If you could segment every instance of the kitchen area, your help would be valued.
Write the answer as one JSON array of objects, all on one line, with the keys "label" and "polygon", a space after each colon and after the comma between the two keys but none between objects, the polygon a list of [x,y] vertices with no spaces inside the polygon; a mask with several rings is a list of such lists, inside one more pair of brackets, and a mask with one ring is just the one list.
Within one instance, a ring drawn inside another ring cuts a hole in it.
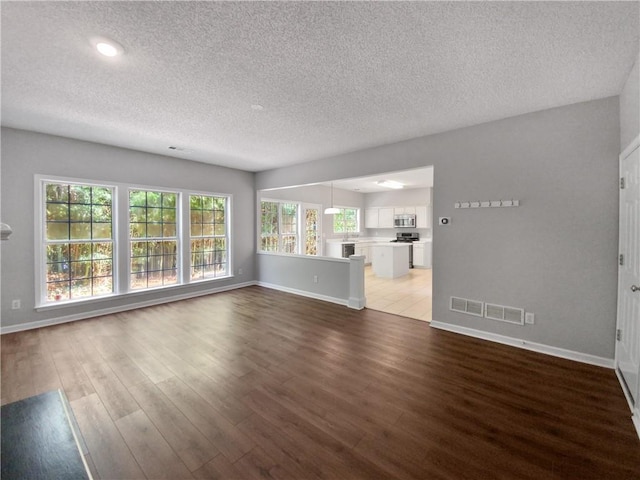
[{"label": "kitchen area", "polygon": [[351,254],[365,257],[365,293],[367,300],[367,308],[387,312],[425,321],[431,321],[432,268],[432,211],[431,204],[432,188],[424,188],[412,191],[406,190],[402,192],[369,193],[366,197],[367,203],[364,210],[363,227],[360,232],[345,235],[340,238],[328,238],[325,243],[325,256],[347,258]]},{"label": "kitchen area", "polygon": [[[259,251],[264,251],[269,246],[271,252],[282,254],[309,255],[337,258],[349,258],[352,254],[365,258],[365,280],[364,285],[367,308],[425,321],[431,321],[432,303],[432,233],[433,167],[424,167],[405,171],[391,172],[381,175],[338,180],[309,185],[286,187],[260,192],[261,209],[268,204],[272,210],[279,209],[282,217],[277,221],[264,212],[260,225]],[[313,282],[322,282],[323,277],[314,273]],[[290,242],[291,238],[297,238],[297,246]]]}]

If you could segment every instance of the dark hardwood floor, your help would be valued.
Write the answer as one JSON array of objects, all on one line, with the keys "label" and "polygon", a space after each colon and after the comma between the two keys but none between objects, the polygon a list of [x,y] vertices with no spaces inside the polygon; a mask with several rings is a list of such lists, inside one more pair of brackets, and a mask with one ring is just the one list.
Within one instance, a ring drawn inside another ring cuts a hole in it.
[{"label": "dark hardwood floor", "polygon": [[2,404],[61,387],[70,401],[89,452],[87,460],[96,479],[166,478],[171,479],[356,479],[640,479],[640,442],[631,423],[630,412],[613,371],[431,329],[427,323],[370,310],[356,311],[339,306],[255,286],[205,297],[46,328],[2,336]]}]

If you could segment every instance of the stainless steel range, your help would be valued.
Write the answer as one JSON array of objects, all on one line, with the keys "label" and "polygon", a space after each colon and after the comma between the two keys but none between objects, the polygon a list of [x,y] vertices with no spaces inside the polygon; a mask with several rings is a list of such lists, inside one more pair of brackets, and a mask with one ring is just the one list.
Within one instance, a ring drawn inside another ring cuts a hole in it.
[{"label": "stainless steel range", "polygon": [[[396,234],[396,239],[390,242],[396,242],[411,243],[419,240],[419,233],[402,232]],[[413,245],[409,245],[409,268],[414,268],[413,263]]]}]

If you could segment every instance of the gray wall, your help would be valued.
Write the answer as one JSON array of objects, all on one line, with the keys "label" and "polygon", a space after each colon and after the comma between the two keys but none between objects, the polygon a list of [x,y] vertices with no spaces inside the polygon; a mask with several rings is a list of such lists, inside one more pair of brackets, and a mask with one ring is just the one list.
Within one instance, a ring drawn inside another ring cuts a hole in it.
[{"label": "gray wall", "polygon": [[[618,96],[604,99],[571,105],[366,150],[296,166],[262,172],[256,175],[256,188],[267,188],[354,177],[431,165],[435,166],[433,216],[451,216],[450,226],[433,228],[434,295],[433,318],[439,321],[607,358],[613,358],[616,315],[618,192],[618,157],[620,140]],[[524,308],[536,314],[536,325],[518,326],[450,312],[447,303],[452,295]],[[454,201],[512,199],[521,200],[519,208],[454,210]]]},{"label": "gray wall", "polygon": [[[350,294],[350,262],[346,259],[338,259],[308,256],[267,254],[257,254],[257,264],[261,284],[265,284],[319,298],[325,298],[336,303],[347,304]],[[314,282],[314,275],[318,278],[318,282]]]},{"label": "gray wall", "polygon": [[[1,244],[2,263],[1,268],[1,309],[2,327],[85,313],[93,310],[123,306],[134,302],[151,301],[177,294],[186,294],[255,280],[255,203],[254,174],[246,172],[97,144],[18,130],[2,128],[1,220],[11,225],[14,230],[12,237]],[[141,294],[85,305],[72,306],[44,312],[34,312],[34,174],[45,174],[103,181],[126,182],[163,187],[185,188],[233,195],[233,264],[236,270],[242,268],[243,274],[227,280],[181,287],[160,292]],[[11,310],[11,299],[22,299],[22,310]]]},{"label": "gray wall", "polygon": [[639,54],[622,91],[620,95],[620,149],[621,153],[640,133],[640,54]]}]

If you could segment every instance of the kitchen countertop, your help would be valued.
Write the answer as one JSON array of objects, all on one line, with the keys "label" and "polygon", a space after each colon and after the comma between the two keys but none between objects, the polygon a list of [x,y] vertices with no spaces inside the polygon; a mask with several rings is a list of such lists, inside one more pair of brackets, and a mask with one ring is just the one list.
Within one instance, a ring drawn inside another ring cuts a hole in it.
[{"label": "kitchen countertop", "polygon": [[372,246],[375,247],[383,247],[388,248],[388,247],[392,248],[407,247],[412,244],[410,243],[412,242],[379,242],[381,243],[376,243]]},{"label": "kitchen countertop", "polygon": [[[365,237],[359,238],[346,240],[340,239],[329,239],[325,241],[329,243],[348,244],[368,243],[379,244],[389,243],[396,239],[394,237]],[[425,238],[412,243],[431,243],[433,239],[429,238]]]},{"label": "kitchen countertop", "polygon": [[357,238],[350,238],[347,240],[341,239],[339,238],[327,239],[326,242],[333,243],[338,243],[342,244],[349,243],[382,243],[389,242],[395,239],[395,237],[359,237]]}]

